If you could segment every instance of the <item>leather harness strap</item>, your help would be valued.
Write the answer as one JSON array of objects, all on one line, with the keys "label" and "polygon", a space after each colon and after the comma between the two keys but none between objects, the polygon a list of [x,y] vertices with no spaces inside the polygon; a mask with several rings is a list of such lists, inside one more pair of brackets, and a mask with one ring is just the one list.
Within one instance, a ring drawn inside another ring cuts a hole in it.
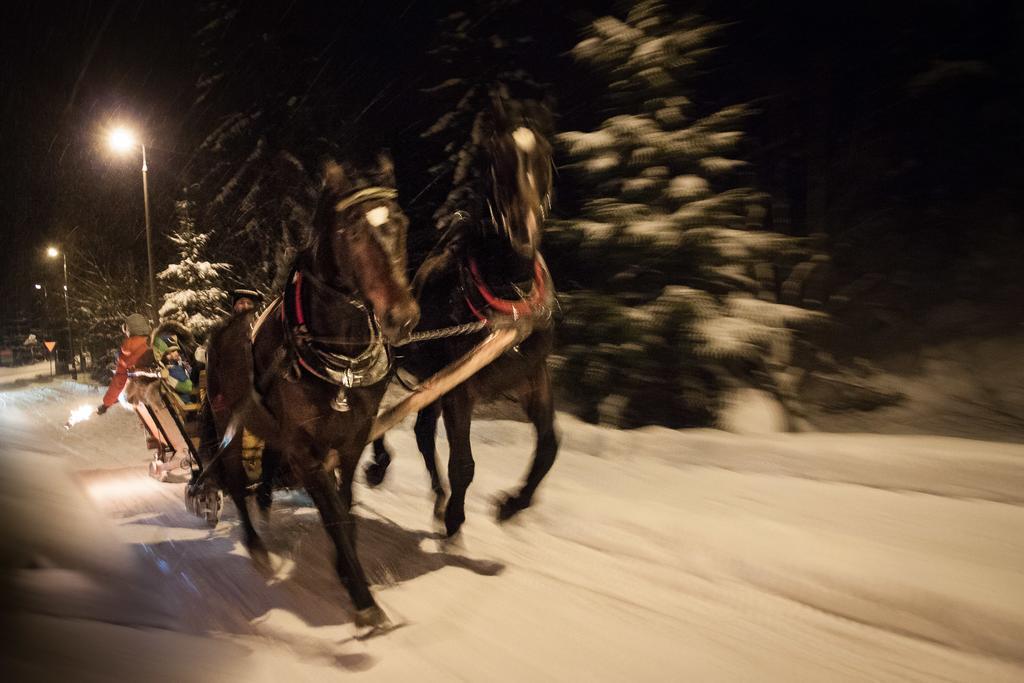
[{"label": "leather harness strap", "polygon": [[[471,256],[468,260],[468,271],[473,285],[490,310],[501,315],[511,316],[515,321],[524,316],[533,316],[541,314],[546,308],[547,289],[546,285],[547,273],[543,260],[538,256],[534,261],[534,278],[530,293],[519,300],[502,299],[493,294],[480,273],[478,264]],[[467,290],[465,298],[466,303],[472,312],[479,320],[486,321],[487,317],[472,301]]]}]

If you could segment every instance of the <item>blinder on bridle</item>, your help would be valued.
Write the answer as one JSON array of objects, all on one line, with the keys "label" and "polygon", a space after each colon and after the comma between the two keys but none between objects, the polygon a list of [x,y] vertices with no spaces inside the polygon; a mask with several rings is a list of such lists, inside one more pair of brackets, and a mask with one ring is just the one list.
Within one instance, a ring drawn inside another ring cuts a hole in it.
[{"label": "blinder on bridle", "polygon": [[[371,235],[389,256],[391,262],[397,265],[402,265],[405,251],[404,232],[396,236],[384,235],[378,228],[390,222],[390,211],[384,206],[369,210],[364,217],[373,229]],[[361,203],[373,200],[395,200],[398,195],[397,189],[377,186],[371,186],[354,191],[336,203],[334,208],[335,214],[340,214]]]},{"label": "blinder on bridle", "polygon": [[[521,243],[514,230],[513,220],[525,218],[513,216],[513,205],[523,200],[524,190],[536,193],[537,209],[540,213],[536,217],[538,225],[544,220],[550,207],[552,188],[551,158],[540,141],[540,137],[530,127],[522,125],[509,132],[493,133],[487,144],[491,148],[489,170],[489,191],[485,200],[493,227],[498,235],[507,238],[512,245],[522,252],[524,246],[532,250],[536,245]],[[531,205],[527,210],[533,212],[535,206]],[[524,139],[528,144],[521,144]]]},{"label": "blinder on bridle", "polygon": [[337,202],[334,208],[336,213],[340,213],[352,206],[371,199],[387,199],[392,200],[398,197],[398,191],[392,188],[370,186],[353,192],[344,198]]}]

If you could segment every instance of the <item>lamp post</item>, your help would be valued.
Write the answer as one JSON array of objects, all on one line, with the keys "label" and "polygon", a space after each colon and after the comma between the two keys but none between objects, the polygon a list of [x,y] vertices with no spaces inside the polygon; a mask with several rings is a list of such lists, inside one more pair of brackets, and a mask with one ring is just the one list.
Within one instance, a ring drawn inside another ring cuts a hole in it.
[{"label": "lamp post", "polygon": [[150,210],[148,195],[148,168],[145,145],[136,138],[135,134],[127,129],[119,127],[110,132],[109,143],[112,149],[120,153],[125,153],[137,147],[141,150],[144,206],[146,241],[147,246],[149,302],[151,310],[151,316],[155,321],[157,317],[158,309],[156,303],[154,267],[152,245]]},{"label": "lamp post", "polygon": [[34,283],[34,289],[38,291],[42,291],[44,299],[43,308],[45,327],[47,336],[52,336],[51,324],[49,311],[48,298],[48,290],[45,284]]},{"label": "lamp post", "polygon": [[[43,308],[45,327],[44,342],[52,338],[52,332],[48,301],[48,290],[45,284],[34,283],[34,289],[38,291],[42,291],[44,299]],[[54,354],[46,346],[48,362],[51,366],[50,370],[51,378],[54,374],[55,364]]]},{"label": "lamp post", "polygon": [[54,246],[47,247],[46,255],[50,258],[62,257],[64,285],[63,284],[69,353],[71,357],[71,371],[73,380],[77,380],[77,364],[71,325],[69,297],[68,277],[66,252]]}]

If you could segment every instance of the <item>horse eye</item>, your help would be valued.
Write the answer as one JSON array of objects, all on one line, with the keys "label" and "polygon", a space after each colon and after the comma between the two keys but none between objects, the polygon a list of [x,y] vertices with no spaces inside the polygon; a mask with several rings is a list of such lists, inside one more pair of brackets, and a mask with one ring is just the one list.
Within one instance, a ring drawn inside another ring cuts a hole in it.
[{"label": "horse eye", "polygon": [[388,221],[389,217],[389,211],[387,207],[383,206],[379,206],[372,209],[365,214],[365,218],[370,225],[374,227],[379,227]]}]

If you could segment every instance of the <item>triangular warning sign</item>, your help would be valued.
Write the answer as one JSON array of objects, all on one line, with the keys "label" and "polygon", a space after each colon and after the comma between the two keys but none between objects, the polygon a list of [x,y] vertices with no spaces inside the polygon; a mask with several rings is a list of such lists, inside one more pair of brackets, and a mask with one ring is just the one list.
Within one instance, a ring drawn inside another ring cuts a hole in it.
[{"label": "triangular warning sign", "polygon": [[52,352],[56,346],[58,342],[51,340],[47,340],[43,342],[48,352]]}]

